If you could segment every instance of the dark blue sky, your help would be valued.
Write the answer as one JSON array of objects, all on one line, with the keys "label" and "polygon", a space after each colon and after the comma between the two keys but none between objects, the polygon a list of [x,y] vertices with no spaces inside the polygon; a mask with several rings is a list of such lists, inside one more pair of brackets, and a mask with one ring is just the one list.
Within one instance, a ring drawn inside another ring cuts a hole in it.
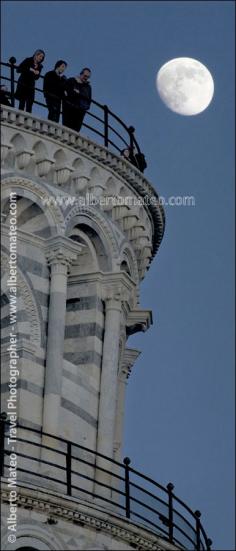
[{"label": "dark blue sky", "polygon": [[[233,270],[234,172],[234,2],[207,1],[161,2],[138,1],[126,2],[74,2],[2,1],[2,56],[6,62],[12,54],[20,61],[39,47],[46,51],[44,71],[51,69],[57,59],[62,58],[68,60],[67,76],[75,75],[84,66],[92,67],[93,98],[107,105],[129,125],[135,125],[137,137],[148,163],[146,175],[162,196],[195,196],[195,207],[166,207],[166,232],[159,252],[141,287],[141,305],[153,309],[154,325],[145,335],[139,334],[128,341],[129,346],[139,348],[143,352],[128,383],[124,455],[130,455],[133,465],[164,484],[173,481],[176,493],[193,509],[201,509],[203,523],[209,536],[214,540],[213,550],[235,549],[233,533],[234,519],[234,364],[233,359],[234,337],[234,274]],[[209,108],[197,116],[183,117],[168,110],[158,97],[155,86],[156,73],[163,64],[174,57],[194,57],[204,63],[211,72],[215,83],[215,95]]]}]

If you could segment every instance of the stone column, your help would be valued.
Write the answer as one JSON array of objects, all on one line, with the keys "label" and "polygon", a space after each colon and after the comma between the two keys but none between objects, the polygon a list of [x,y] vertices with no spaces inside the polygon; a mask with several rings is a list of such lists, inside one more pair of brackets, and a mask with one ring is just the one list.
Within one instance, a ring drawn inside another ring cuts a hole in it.
[{"label": "stone column", "polygon": [[44,391],[43,431],[55,435],[59,435],[59,423],[61,398],[62,376],[65,325],[67,287],[67,277],[70,266],[81,250],[81,246],[63,237],[49,239],[49,246],[46,251],[46,255],[51,271],[50,297],[48,319],[47,351],[46,352],[46,369]]},{"label": "stone column", "polygon": [[[119,345],[120,327],[122,302],[120,297],[110,298],[106,300],[105,323],[105,329],[103,351],[102,370],[101,374],[100,393],[98,423],[97,452],[109,457],[113,458],[114,435],[115,429],[116,402],[117,388],[117,378],[119,355]],[[99,468],[99,466],[112,472],[112,464],[104,459],[97,457],[97,465],[96,480],[111,487],[111,475],[102,472]],[[112,491],[98,484],[95,489],[95,493],[99,495],[110,496]]]},{"label": "stone column", "polygon": [[[102,366],[100,384],[100,394],[98,416],[97,452],[111,459],[114,459],[114,449],[116,418],[116,410],[119,360],[119,346],[122,329],[122,325],[126,324],[127,315],[134,302],[134,297],[136,289],[135,284],[128,274],[118,272],[104,275],[101,284],[102,297],[105,302],[105,327],[103,348]],[[104,458],[97,456],[96,461],[96,474],[95,495],[102,496],[111,499],[112,474],[114,473],[114,464]],[[108,470],[109,473],[102,472],[101,468]],[[103,506],[105,501],[99,500]]]},{"label": "stone column", "polygon": [[[125,396],[127,383],[133,366],[140,353],[138,350],[126,348],[123,352],[120,362],[118,373],[117,386],[116,411],[114,439],[114,458],[118,463],[122,462],[121,453],[121,449],[123,438],[123,428],[125,405]],[[111,482],[111,484],[114,489],[112,493],[112,501],[120,503],[120,494],[114,490],[124,490],[124,484],[121,484],[119,478],[114,475],[124,476],[124,471],[115,465],[113,467],[113,476]]]},{"label": "stone column", "polygon": [[121,461],[121,449],[123,438],[124,411],[125,409],[125,395],[127,383],[131,373],[134,364],[140,354],[139,350],[126,348],[124,351],[120,366],[119,365],[117,388],[116,410],[115,427],[114,456],[114,459],[119,462]]},{"label": "stone column", "polygon": [[116,400],[117,386],[117,376],[119,356],[120,317],[121,317],[121,299],[108,299],[106,302],[105,325],[101,379],[98,425],[98,438],[97,451],[111,458],[113,457],[114,430],[115,424]]}]

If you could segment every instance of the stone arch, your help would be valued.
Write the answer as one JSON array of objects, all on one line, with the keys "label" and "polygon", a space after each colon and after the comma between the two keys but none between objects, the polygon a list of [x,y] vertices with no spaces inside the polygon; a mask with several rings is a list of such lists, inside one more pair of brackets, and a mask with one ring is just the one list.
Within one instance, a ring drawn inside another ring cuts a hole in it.
[{"label": "stone arch", "polygon": [[75,196],[78,195],[84,194],[88,184],[89,180],[89,168],[87,164],[85,164],[84,160],[78,157],[73,161],[72,165],[73,171],[71,179],[72,181],[71,194],[72,192]]},{"label": "stone arch", "polygon": [[90,175],[90,184],[91,186],[97,184],[97,182],[100,182],[101,178],[101,174],[99,169],[97,167],[93,167],[91,170]]},{"label": "stone arch", "polygon": [[85,166],[83,159],[82,159],[78,157],[73,161],[72,165],[75,170],[81,173],[82,176],[84,174]]},{"label": "stone arch", "polygon": [[[68,237],[77,242],[81,243],[84,246],[79,256],[77,264],[79,267],[79,274],[86,273],[91,273],[95,272],[99,270],[99,264],[97,256],[97,252],[93,241],[86,230],[86,228],[84,228],[80,225],[74,227],[71,231]],[[76,272],[78,273],[78,268],[76,268]]]},{"label": "stone arch", "polygon": [[[35,298],[33,286],[28,277],[23,271],[23,267],[18,262],[17,267],[17,288],[28,319],[29,320],[30,334],[30,343],[32,350],[35,350],[42,345],[43,334],[42,336],[43,321],[40,306]],[[4,296],[6,296],[9,302],[9,288],[7,284],[8,276],[9,264],[8,251],[2,246],[1,262],[2,274],[2,291]]]},{"label": "stone arch", "polygon": [[37,526],[29,522],[20,524],[17,528],[17,538],[14,544],[8,542],[8,533],[4,539],[3,537],[3,547],[6,551],[11,550],[19,551],[28,548],[34,549],[40,551],[63,551],[65,547],[65,543],[57,535],[53,534],[53,541],[52,536],[50,529],[45,526]]},{"label": "stone arch", "polygon": [[35,152],[35,156],[36,160],[40,160],[44,159],[48,157],[48,153],[47,148],[45,144],[46,143],[41,140],[38,140],[33,146],[33,151]]},{"label": "stone arch", "polygon": [[[16,205],[17,227],[17,231],[22,230],[30,234],[37,235],[44,238],[49,238],[52,234],[51,227],[49,226],[47,218],[44,212],[39,206],[39,205],[28,198],[17,194],[16,199]],[[9,201],[5,202],[3,211],[4,217],[4,221],[6,224],[10,224],[11,215],[10,212],[10,198]]]},{"label": "stone arch", "polygon": [[12,177],[6,176],[2,181],[1,185],[2,191],[2,203],[3,209],[9,198],[9,194],[14,191],[20,196],[28,199],[37,204],[39,208],[43,211],[48,221],[48,224],[51,230],[51,235],[55,235],[58,234],[63,235],[65,226],[62,212],[57,204],[56,199],[52,197],[52,193],[48,189],[46,184],[42,183],[38,184],[29,179],[18,177]]},{"label": "stone arch", "polygon": [[[116,238],[110,223],[96,208],[91,206],[83,207],[77,205],[72,208],[65,219],[66,231],[66,235],[70,235],[72,229],[76,226],[81,227],[81,226],[90,228],[91,233],[91,237],[95,237],[95,233],[100,241],[103,251],[107,258],[107,267],[106,271],[110,271],[119,264],[119,249]],[[96,250],[96,243],[95,248]]]},{"label": "stone arch", "polygon": [[21,134],[17,132],[17,133],[13,135],[13,136],[10,140],[10,142],[13,146],[15,150],[15,152],[17,152],[21,151],[27,147],[27,144],[25,139],[22,134]]},{"label": "stone arch", "polygon": [[128,273],[135,282],[137,285],[139,282],[138,267],[136,258],[133,252],[126,242],[120,254],[121,260],[120,267],[121,271],[123,265],[124,271]]},{"label": "stone arch", "polygon": [[67,164],[67,159],[65,151],[61,148],[57,150],[56,150],[54,154],[54,159],[58,166],[62,165]]},{"label": "stone arch", "polygon": [[105,195],[110,196],[108,195],[114,196],[112,195],[117,195],[118,189],[117,181],[111,176],[109,176],[105,183]]}]

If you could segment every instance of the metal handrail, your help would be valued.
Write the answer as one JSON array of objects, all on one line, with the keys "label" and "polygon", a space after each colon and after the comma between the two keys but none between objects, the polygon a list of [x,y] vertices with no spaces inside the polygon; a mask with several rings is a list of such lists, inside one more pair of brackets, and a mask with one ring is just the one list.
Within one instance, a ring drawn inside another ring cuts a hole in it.
[{"label": "metal handrail", "polygon": [[[130,459],[125,457],[123,464],[91,449],[37,429],[30,428],[18,423],[16,440],[18,448],[20,443],[27,444],[39,450],[39,457],[30,455],[27,450],[15,452],[18,458],[18,464],[17,469],[19,473],[31,475],[30,485],[38,488],[42,486],[42,481],[62,485],[61,494],[76,497],[75,491],[79,491],[89,499],[98,498],[116,508],[119,513],[132,520],[141,519],[143,524],[150,527],[162,537],[161,533],[170,542],[181,546],[185,549],[186,542],[198,551],[203,549],[210,551],[212,542],[208,537],[200,521],[201,512],[197,511],[193,512],[188,506],[173,493],[174,486],[171,482],[165,487],[130,466]],[[0,474],[4,477],[5,472],[9,466],[8,459],[11,453],[6,436],[10,422],[6,420],[6,414],[2,414],[0,420],[0,441],[1,445],[0,458]],[[53,472],[47,473],[42,470],[43,465],[52,468]],[[81,486],[79,482],[81,479],[90,483],[87,487]],[[88,466],[89,470],[81,473],[81,464]],[[21,465],[20,458],[28,461],[26,469],[25,463]],[[50,461],[45,455],[46,451],[51,452]],[[32,435],[37,435],[40,441],[35,442]],[[101,473],[107,475],[105,481],[100,478]],[[20,431],[27,431],[28,437],[24,437]],[[51,440],[50,445],[44,441],[48,436]],[[90,453],[89,459],[84,456],[84,452]],[[36,472],[37,463],[42,471]],[[27,481],[20,479],[21,485]],[[79,457],[79,452],[83,452],[83,456]],[[141,493],[135,496],[135,490]],[[187,533],[190,528],[191,536]],[[113,466],[117,466],[116,473]],[[58,458],[61,464],[57,464]],[[107,496],[105,490],[109,491]],[[165,511],[163,515],[163,506]]]},{"label": "metal handrail", "polygon": [[[137,154],[142,154],[140,148],[135,136],[135,128],[132,126],[127,126],[115,113],[111,111],[107,105],[103,105],[95,100],[91,100],[91,105],[97,107],[100,111],[98,116],[91,111],[86,112],[89,119],[96,119],[102,126],[102,130],[94,127],[93,125],[83,122],[83,127],[87,128],[97,135],[98,135],[102,138],[104,147],[112,147],[120,153],[125,147],[130,148],[133,161],[133,163],[138,169],[142,170],[139,160],[134,156]],[[1,74],[1,80],[4,81],[10,82],[10,86],[9,99],[12,107],[15,107],[15,86],[17,82],[15,78],[16,71],[18,67],[15,57],[11,57],[8,63],[4,62],[0,62],[0,66],[3,67],[9,68],[10,72],[10,76],[5,76]],[[38,105],[44,108],[47,108],[47,104],[37,100],[34,100],[34,104]],[[35,91],[37,92],[44,93],[42,88],[35,87]],[[118,129],[114,128],[114,123],[118,123]],[[114,137],[119,139],[119,143],[115,143]],[[40,79],[44,79],[44,75],[40,75]],[[120,133],[124,130],[124,136]],[[78,107],[75,104],[74,107]]]}]

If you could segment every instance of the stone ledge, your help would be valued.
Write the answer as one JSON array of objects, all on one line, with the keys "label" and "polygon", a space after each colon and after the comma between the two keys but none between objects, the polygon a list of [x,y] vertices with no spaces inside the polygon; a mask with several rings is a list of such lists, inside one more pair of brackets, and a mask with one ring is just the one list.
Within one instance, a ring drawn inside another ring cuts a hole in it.
[{"label": "stone ledge", "polygon": [[[23,487],[19,484],[17,487],[17,504],[19,508],[30,509],[46,514],[48,518],[53,518],[55,522],[61,519],[102,532],[134,546],[137,550],[164,551],[172,551],[182,549],[170,543],[161,536],[152,532],[147,528],[135,522],[125,518],[94,503],[85,502],[76,498],[61,495],[51,490],[48,493],[44,492],[29,484]],[[2,482],[1,493],[1,498],[3,503],[9,503],[8,497],[9,491],[7,482]]]},{"label": "stone ledge", "polygon": [[[163,207],[158,202],[159,198],[157,193],[150,183],[144,177],[141,172],[124,159],[88,138],[83,136],[72,130],[68,129],[57,123],[45,120],[30,114],[8,106],[2,106],[1,111],[1,116],[2,124],[29,132],[38,135],[42,135],[44,139],[52,140],[56,140],[56,142],[68,147],[76,152],[79,150],[89,157],[97,161],[105,167],[108,167],[127,181],[136,192],[142,197],[147,197],[150,201],[148,207],[153,223],[153,256],[155,255],[159,247],[163,237],[165,225],[165,216]],[[4,140],[1,145],[4,146]],[[155,201],[151,201],[154,197]]]}]

